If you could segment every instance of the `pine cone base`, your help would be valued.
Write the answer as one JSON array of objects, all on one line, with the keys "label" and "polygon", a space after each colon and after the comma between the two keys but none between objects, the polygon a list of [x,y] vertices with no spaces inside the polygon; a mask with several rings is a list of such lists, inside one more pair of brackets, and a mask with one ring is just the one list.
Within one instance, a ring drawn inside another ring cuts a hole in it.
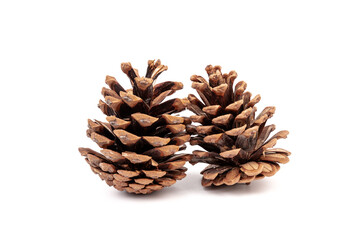
[{"label": "pine cone base", "polygon": [[[112,153],[108,150],[103,152],[104,154],[99,153],[87,148],[79,148],[81,155],[85,157],[86,162],[90,165],[92,171],[96,174],[109,185],[120,191],[127,191],[128,193],[143,194],[148,194],[166,187],[173,185],[178,180],[183,179],[186,175],[187,168],[183,165],[192,157],[188,154],[180,154],[171,158],[166,162],[158,164],[156,163],[150,158],[141,165],[132,163],[133,159],[126,158],[119,154],[115,159],[116,152]],[[145,156],[136,156],[139,157],[147,157]]]},{"label": "pine cone base", "polygon": [[274,175],[281,167],[276,163],[258,162],[249,162],[238,167],[232,167],[226,166],[226,167],[214,165],[210,165],[204,169],[201,173],[203,176],[201,184],[205,187],[214,186],[228,185],[229,186],[237,184],[248,184],[255,180],[259,180],[265,177],[269,177]]}]

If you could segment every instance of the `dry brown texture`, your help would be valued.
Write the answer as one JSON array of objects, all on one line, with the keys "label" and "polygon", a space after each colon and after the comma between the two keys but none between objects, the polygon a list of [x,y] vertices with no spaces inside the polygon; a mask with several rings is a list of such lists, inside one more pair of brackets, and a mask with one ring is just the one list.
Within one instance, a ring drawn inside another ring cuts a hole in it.
[{"label": "dry brown texture", "polygon": [[191,154],[177,154],[179,150],[185,149],[185,143],[190,140],[190,135],[185,132],[185,125],[190,124],[190,120],[185,118],[171,115],[182,111],[188,103],[188,99],[172,99],[164,102],[165,98],[184,86],[179,82],[164,82],[154,85],[156,78],[168,68],[159,61],[149,61],[145,77],[140,77],[137,70],[132,67],[130,63],[122,63],[121,68],[130,80],[133,89],[125,90],[114,77],[107,76],[105,82],[110,88],[103,88],[102,91],[105,101],[100,100],[99,107],[106,116],[107,122],[88,120],[88,126],[87,135],[102,148],[100,153],[88,148],[79,148],[80,152],[84,157],[94,173],[99,175],[101,179],[118,190],[138,194],[148,194],[154,191],[170,186],[186,176],[184,164],[190,160]]},{"label": "dry brown texture", "polygon": [[275,107],[267,107],[255,118],[256,109],[255,104],[260,101],[260,95],[251,98],[251,93],[246,91],[247,84],[243,81],[238,82],[233,88],[234,81],[238,75],[234,70],[227,74],[222,74],[220,66],[212,66],[210,65],[205,68],[209,77],[208,81],[201,76],[193,75],[191,78],[192,86],[197,92],[201,99],[191,94],[188,96],[189,102],[187,108],[196,114],[189,119],[200,124],[199,126],[187,125],[187,132],[193,135],[190,141],[191,145],[198,145],[207,151],[194,151],[190,163],[195,164],[201,162],[209,164],[201,173],[203,174],[202,185],[206,187],[210,186],[231,185],[238,183],[249,183],[254,180],[274,175],[280,168],[279,163],[288,163],[290,152],[279,148],[273,148],[278,140],[287,137],[289,131],[280,131],[269,139],[268,138],[271,132],[275,130],[275,125],[266,126],[266,121],[271,118],[275,111]]}]

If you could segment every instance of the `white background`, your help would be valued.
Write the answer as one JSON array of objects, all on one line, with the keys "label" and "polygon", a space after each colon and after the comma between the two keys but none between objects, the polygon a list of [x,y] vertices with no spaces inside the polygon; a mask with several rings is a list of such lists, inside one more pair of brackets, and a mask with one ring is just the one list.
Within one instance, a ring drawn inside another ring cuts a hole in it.
[{"label": "white background", "polygon": [[[360,6],[358,1],[152,1],[0,1],[0,35],[1,158],[0,239],[304,239],[326,238],[359,239],[359,146],[359,114],[360,46]],[[170,68],[157,81],[183,81],[185,88],[176,95],[183,97],[193,92],[189,78],[193,74],[206,75],[204,69],[207,64],[222,65],[224,71],[237,70],[240,80],[247,80],[249,92],[263,96],[258,109],[271,105],[277,106],[277,112],[269,123],[275,123],[278,130],[290,130],[288,139],[279,141],[277,146],[292,151],[291,160],[274,176],[245,186],[241,185],[213,190],[203,189],[200,184],[202,165],[189,166],[188,177],[171,187],[148,196],[135,196],[110,188],[93,174],[77,150],[78,146],[99,148],[85,136],[88,118],[105,119],[97,105],[106,75],[113,75],[129,88],[127,77],[120,71],[120,63],[129,61],[144,74],[148,59],[160,58]]]}]

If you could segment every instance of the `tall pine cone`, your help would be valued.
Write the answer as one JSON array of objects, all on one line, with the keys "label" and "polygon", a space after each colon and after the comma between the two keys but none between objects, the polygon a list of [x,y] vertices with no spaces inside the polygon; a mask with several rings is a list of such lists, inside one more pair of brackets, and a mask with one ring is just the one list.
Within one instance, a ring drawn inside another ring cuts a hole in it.
[{"label": "tall pine cone", "polygon": [[190,159],[190,154],[176,154],[180,150],[185,149],[185,143],[190,140],[190,135],[185,132],[185,125],[190,123],[189,119],[170,115],[184,110],[188,100],[176,98],[163,102],[165,98],[183,87],[182,83],[168,81],[153,85],[156,79],[168,67],[161,64],[160,60],[155,61],[148,61],[148,67],[145,77],[140,77],[137,70],[132,67],[130,63],[121,63],[121,69],[129,78],[133,89],[125,90],[114,77],[106,76],[106,83],[110,88],[103,88],[102,93],[106,102],[100,100],[98,107],[107,115],[106,122],[88,120],[88,126],[87,135],[102,148],[99,153],[88,148],[79,148],[80,153],[84,156],[92,171],[100,176],[109,185],[121,191],[125,190],[130,193],[147,194],[171,185],[186,176],[184,164]]},{"label": "tall pine cone", "polygon": [[237,76],[236,72],[232,71],[228,74],[222,74],[220,66],[214,66],[208,65],[206,68],[210,81],[206,81],[203,77],[195,75],[191,76],[192,86],[196,90],[202,100],[191,94],[188,96],[189,102],[188,109],[197,114],[190,117],[191,121],[200,123],[200,126],[187,125],[187,131],[194,135],[190,141],[190,145],[198,145],[207,151],[194,151],[190,163],[195,164],[201,162],[210,164],[202,171],[202,185],[206,187],[212,185],[219,186],[224,184],[229,185],[233,185],[237,183],[249,183],[254,180],[274,175],[280,168],[279,163],[288,163],[290,152],[279,148],[273,148],[278,140],[287,137],[289,131],[281,131],[274,135],[269,140],[268,138],[271,132],[275,130],[275,125],[271,125],[265,126],[267,120],[272,117],[275,111],[275,107],[267,107],[255,118],[256,109],[255,104],[260,101],[260,94],[251,99],[251,93],[245,91],[247,84],[242,81],[238,82],[233,90],[233,83]]}]

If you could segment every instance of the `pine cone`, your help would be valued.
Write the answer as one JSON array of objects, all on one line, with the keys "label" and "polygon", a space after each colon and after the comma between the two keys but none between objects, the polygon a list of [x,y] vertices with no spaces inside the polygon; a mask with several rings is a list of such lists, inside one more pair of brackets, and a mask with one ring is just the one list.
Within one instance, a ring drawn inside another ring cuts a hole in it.
[{"label": "pine cone", "polygon": [[275,107],[267,107],[255,118],[256,109],[255,104],[260,101],[260,94],[251,99],[251,92],[245,92],[247,84],[242,81],[238,82],[233,90],[233,83],[237,76],[236,72],[232,71],[228,74],[222,74],[220,66],[214,66],[209,65],[206,68],[210,81],[206,81],[203,77],[195,75],[191,76],[192,86],[196,90],[202,100],[191,94],[188,96],[189,102],[188,109],[197,114],[189,118],[194,122],[202,124],[198,126],[188,125],[187,130],[189,133],[194,135],[190,141],[190,145],[198,145],[208,151],[194,151],[190,163],[195,164],[201,162],[210,164],[200,173],[203,175],[202,181],[202,185],[206,187],[212,185],[219,186],[224,184],[229,185],[233,185],[237,183],[249,183],[254,180],[274,175],[280,168],[279,163],[288,163],[290,152],[279,148],[273,148],[278,139],[287,137],[289,131],[281,131],[276,134],[267,140],[271,132],[275,130],[275,125],[265,126],[267,120],[272,117],[275,111]]},{"label": "pine cone", "polygon": [[188,100],[176,98],[163,102],[165,98],[183,87],[182,83],[167,81],[154,85],[156,78],[168,68],[159,61],[148,61],[148,67],[145,77],[140,77],[137,70],[132,67],[130,63],[121,63],[121,69],[129,78],[133,89],[125,90],[114,77],[106,76],[106,83],[111,89],[103,88],[102,93],[106,102],[100,100],[98,107],[107,115],[106,122],[88,120],[88,126],[87,135],[102,148],[101,154],[88,148],[79,148],[80,153],[85,157],[93,172],[97,174],[109,185],[121,191],[125,190],[130,193],[147,194],[171,185],[186,176],[184,164],[190,159],[191,155],[187,154],[175,154],[180,150],[185,149],[185,143],[190,140],[190,135],[185,132],[185,125],[190,123],[190,119],[171,115],[184,110]]}]

